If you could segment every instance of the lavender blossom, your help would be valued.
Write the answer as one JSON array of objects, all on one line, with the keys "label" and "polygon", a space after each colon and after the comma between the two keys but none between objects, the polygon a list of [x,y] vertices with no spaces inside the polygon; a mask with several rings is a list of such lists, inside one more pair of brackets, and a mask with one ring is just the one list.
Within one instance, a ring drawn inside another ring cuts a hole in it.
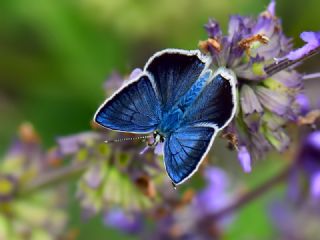
[{"label": "lavender blossom", "polygon": [[287,55],[284,57],[292,61],[297,60],[305,56],[312,51],[315,50],[320,47],[320,32],[304,32],[300,34],[300,38],[307,43],[302,47],[291,52]]},{"label": "lavender blossom", "polygon": [[0,163],[0,239],[25,239],[26,236],[34,236],[37,234],[45,239],[58,239],[63,235],[67,222],[67,216],[64,208],[67,194],[64,187],[58,187],[51,189],[47,189],[44,191],[32,191],[31,193],[25,192],[28,187],[51,172],[50,162],[47,155],[40,144],[39,136],[34,131],[30,124],[23,124],[20,129],[19,138],[15,139],[9,150]]},{"label": "lavender blossom", "polygon": [[[58,137],[58,150],[62,157],[68,157],[72,159],[73,167],[83,166],[83,173],[78,183],[77,197],[83,210],[83,217],[87,219],[101,212],[106,211],[108,207],[120,208],[129,211],[136,211],[145,209],[151,207],[151,202],[156,196],[155,187],[152,178],[164,176],[163,166],[160,165],[155,161],[157,156],[153,154],[138,155],[137,148],[142,148],[143,143],[139,142],[118,142],[115,144],[103,142],[111,135],[100,129],[96,131],[86,132],[64,137]],[[124,134],[111,133],[113,138],[123,138]],[[133,161],[133,159],[139,159],[139,161]],[[126,197],[130,195],[130,201]]]},{"label": "lavender blossom", "polygon": [[126,83],[126,82],[136,78],[136,77],[142,73],[142,70],[139,68],[137,68],[133,70],[128,77],[129,78],[123,78],[122,75],[115,71],[110,74],[110,75],[105,82],[103,87],[107,95],[110,96],[117,90]]},{"label": "lavender blossom", "polygon": [[[314,199],[320,199],[320,140],[320,131],[316,131],[307,136],[302,145],[299,153],[296,160],[296,165],[292,173],[291,179],[296,179],[300,177],[300,176],[306,178],[309,184],[310,194]],[[290,187],[298,190],[300,187],[298,181],[292,181]]]},{"label": "lavender blossom", "polygon": [[218,168],[209,167],[205,169],[204,176],[207,183],[204,189],[197,193],[190,202],[186,203],[180,207],[169,210],[167,215],[159,221],[157,221],[156,230],[148,239],[152,238],[153,239],[220,239],[222,230],[228,226],[232,221],[233,217],[227,216],[216,221],[211,218],[211,216],[229,204],[232,198],[229,192],[230,185],[228,176],[223,170]]},{"label": "lavender blossom", "polygon": [[309,201],[305,202],[303,205],[299,206],[294,205],[290,200],[291,199],[286,199],[286,201],[276,201],[271,205],[269,214],[275,228],[280,236],[275,239],[288,240],[312,240],[317,239],[320,233],[319,228],[320,214],[320,210],[319,205],[316,205]]},{"label": "lavender blossom", "polygon": [[114,209],[107,211],[104,215],[104,223],[108,226],[113,227],[123,232],[132,234],[136,234],[142,230],[142,216],[138,213],[126,213],[121,209]]},{"label": "lavender blossom", "polygon": [[[194,211],[199,219],[204,218],[219,211],[221,209],[230,204],[232,199],[231,195],[228,191],[230,190],[230,181],[228,176],[222,169],[211,167],[207,167],[209,168],[205,169],[204,176],[207,182],[207,186],[195,196],[195,198],[192,204],[193,211]],[[223,228],[230,224],[232,217],[228,216],[221,219],[217,224],[219,228]]]},{"label": "lavender blossom", "polygon": [[251,172],[251,157],[246,147],[244,146],[240,146],[238,152],[238,158],[240,162],[244,172],[248,173]]},{"label": "lavender blossom", "polygon": [[[301,104],[301,92],[303,88],[303,74],[298,73],[292,66],[293,60],[297,61],[304,60],[306,55],[310,54],[310,51],[319,51],[319,33],[305,32],[300,36],[308,43],[299,50],[293,50],[290,38],[286,37],[282,30],[281,21],[275,14],[275,1],[271,1],[267,9],[256,18],[235,15],[230,17],[228,31],[228,35],[223,35],[218,23],[211,19],[205,26],[209,39],[200,43],[200,49],[211,54],[213,67],[224,66],[234,71],[237,77],[238,93],[239,98],[237,115],[224,133],[233,134],[237,139],[236,143],[240,145],[238,157],[246,172],[250,171],[249,161],[260,159],[268,152],[272,150],[282,152],[289,146],[290,140],[283,128],[288,122],[297,121],[299,116],[304,111],[306,106]],[[282,61],[278,63],[279,59],[284,59],[285,65]]]},{"label": "lavender blossom", "polygon": [[303,116],[307,114],[310,110],[311,109],[310,105],[310,101],[308,97],[303,93],[301,93],[296,96],[296,100],[297,104],[300,106],[300,114]]}]

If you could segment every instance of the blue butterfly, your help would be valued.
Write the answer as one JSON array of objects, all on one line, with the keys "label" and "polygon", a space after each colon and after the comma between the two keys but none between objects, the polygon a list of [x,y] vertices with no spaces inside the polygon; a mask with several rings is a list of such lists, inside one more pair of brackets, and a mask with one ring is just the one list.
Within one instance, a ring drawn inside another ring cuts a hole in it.
[{"label": "blue butterfly", "polygon": [[94,117],[95,122],[106,128],[113,130],[140,134],[153,133],[157,142],[164,141],[164,162],[166,170],[174,185],[180,184],[192,176],[196,171],[210,149],[215,137],[219,131],[229,124],[235,114],[236,108],[236,78],[232,71],[222,67],[213,72],[208,68],[211,62],[210,57],[204,55],[198,50],[189,51],[176,49],[167,49],[156,53],[150,58],[141,74],[121,88],[101,105]]}]

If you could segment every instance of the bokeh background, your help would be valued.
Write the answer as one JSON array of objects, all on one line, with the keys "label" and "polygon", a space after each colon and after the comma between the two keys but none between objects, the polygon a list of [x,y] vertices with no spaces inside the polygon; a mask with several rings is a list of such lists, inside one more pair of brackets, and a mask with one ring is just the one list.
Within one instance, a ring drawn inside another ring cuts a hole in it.
[{"label": "bokeh background", "polygon": [[[267,7],[269,0],[198,0],[164,0],[160,1],[150,0],[72,0],[1,0],[0,5],[0,156],[4,153],[19,125],[27,120],[32,123],[43,138],[44,144],[49,147],[54,144],[56,137],[82,131],[90,128],[90,121],[97,107],[104,100],[103,83],[114,70],[127,75],[133,68],[142,67],[148,58],[156,51],[166,48],[196,49],[199,40],[207,38],[203,26],[210,16],[217,19],[226,31],[228,19],[231,14],[236,14],[256,16]],[[281,190],[277,188],[243,209],[226,234],[230,239],[272,239],[273,233],[272,223],[264,212],[267,201]],[[318,31],[320,24],[319,12],[320,4],[319,0],[278,0],[277,5],[277,15],[282,18],[285,33],[295,39],[295,46],[300,46],[299,33],[306,30]],[[134,239],[134,237],[120,233],[103,225],[101,218],[97,217],[87,222],[81,221],[79,207],[76,200],[72,200],[69,209],[71,218],[70,227],[80,230],[79,239]],[[230,173],[242,178],[249,187],[256,185],[276,172],[283,164],[280,156],[274,155],[267,160],[257,163],[252,174],[244,176],[235,159],[226,160],[225,167]],[[319,90],[319,82],[310,79],[306,84],[306,89],[314,104],[316,104]],[[300,68],[304,72],[314,72],[319,71],[320,56],[308,61]]]}]

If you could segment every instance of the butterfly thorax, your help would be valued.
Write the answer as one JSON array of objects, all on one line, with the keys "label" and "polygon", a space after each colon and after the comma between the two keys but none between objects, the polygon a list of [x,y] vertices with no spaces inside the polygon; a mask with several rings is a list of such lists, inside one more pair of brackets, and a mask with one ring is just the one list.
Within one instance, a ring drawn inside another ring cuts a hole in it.
[{"label": "butterfly thorax", "polygon": [[176,130],[176,129],[180,128],[184,118],[184,115],[200,95],[203,89],[210,79],[211,71],[209,70],[204,73],[203,75],[199,77],[191,87],[177,102],[169,111],[165,112],[162,116],[162,120],[158,128],[158,132],[165,137]]},{"label": "butterfly thorax", "polygon": [[159,133],[165,137],[175,130],[180,127],[183,118],[184,112],[178,107],[174,107],[168,112],[163,114],[161,123],[160,124],[158,128]]}]

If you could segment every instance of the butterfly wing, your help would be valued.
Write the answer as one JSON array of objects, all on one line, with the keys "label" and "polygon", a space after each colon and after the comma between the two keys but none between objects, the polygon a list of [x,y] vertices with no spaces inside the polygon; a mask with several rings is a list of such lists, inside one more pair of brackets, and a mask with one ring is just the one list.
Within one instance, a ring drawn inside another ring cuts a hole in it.
[{"label": "butterfly wing", "polygon": [[104,127],[114,130],[127,132],[140,133],[150,133],[156,129],[160,121],[161,112],[159,99],[158,100],[154,89],[151,82],[151,77],[144,73],[143,75],[122,88],[104,103],[101,106],[96,113],[94,119],[97,123]]},{"label": "butterfly wing", "polygon": [[191,176],[197,169],[211,147],[216,134],[230,122],[235,114],[236,106],[236,98],[235,79],[234,75],[223,68],[217,70],[212,79],[206,86],[196,101],[191,104],[188,108],[184,116],[181,128],[170,134],[166,140],[165,145],[164,153],[166,169],[169,176],[175,184],[180,184]]},{"label": "butterfly wing", "polygon": [[171,109],[180,98],[186,93],[201,74],[208,66],[210,63],[210,58],[204,56],[197,50],[189,51],[174,49],[168,49],[157,53],[150,59],[146,65],[145,70],[147,72],[153,77],[155,88],[163,110],[165,112]]},{"label": "butterfly wing", "polygon": [[173,133],[166,139],[164,149],[164,154],[165,166],[168,174],[174,184],[180,184],[188,178],[195,172],[208,151],[209,150],[216,132],[214,128],[201,126],[192,126],[179,129]]},{"label": "butterfly wing", "polygon": [[170,110],[174,105],[188,90],[210,63],[210,59],[202,55],[198,50],[192,51],[188,51],[176,49],[166,49],[155,54],[148,62],[145,67],[143,75],[140,78],[124,87],[115,94],[100,107],[95,115],[94,120],[99,124],[110,129],[120,131],[138,133],[148,133],[154,131],[161,121],[161,113]]},{"label": "butterfly wing", "polygon": [[235,114],[236,108],[236,78],[232,72],[224,68],[219,68],[215,73],[212,79],[206,86],[198,98],[191,105],[188,109],[184,116],[183,123],[184,127],[185,126],[204,124],[215,125],[217,130],[221,130],[223,128],[231,121]]}]

